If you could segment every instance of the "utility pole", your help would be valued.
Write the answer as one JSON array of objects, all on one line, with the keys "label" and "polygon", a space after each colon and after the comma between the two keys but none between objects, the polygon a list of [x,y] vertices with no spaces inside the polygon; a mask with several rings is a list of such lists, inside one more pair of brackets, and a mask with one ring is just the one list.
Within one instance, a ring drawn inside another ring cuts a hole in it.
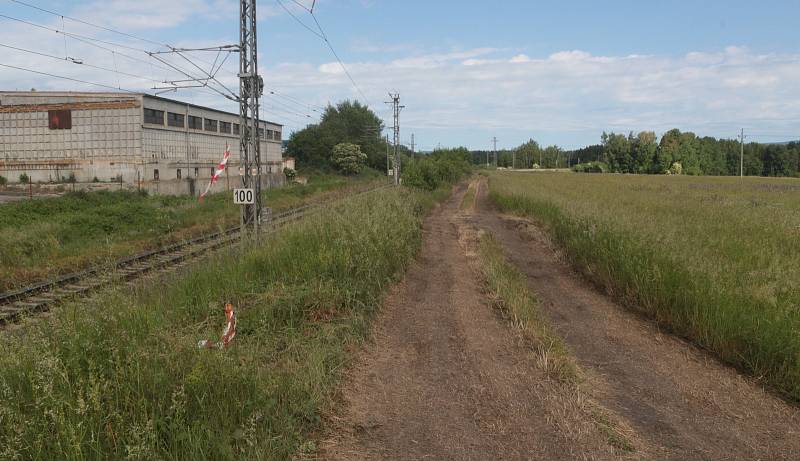
[{"label": "utility pole", "polygon": [[498,167],[497,148],[497,140],[496,136],[492,138],[493,146],[493,151],[495,167],[496,168]]},{"label": "utility pole", "polygon": [[413,132],[411,135],[411,147],[412,157],[415,157],[415,135]]},{"label": "utility pole", "polygon": [[399,118],[401,110],[406,106],[400,106],[400,97],[399,93],[394,94],[390,93],[389,94],[391,101],[386,103],[392,105],[393,110],[394,126],[394,171],[395,185],[400,185],[401,162],[399,149],[400,143],[400,131]]},{"label": "utility pole", "polygon": [[741,131],[740,140],[740,145],[741,149],[740,154],[740,177],[743,177],[743,168],[744,146],[744,141],[745,137],[744,133],[744,129],[742,127]]},{"label": "utility pole", "polygon": [[388,175],[391,168],[390,161],[390,146],[388,133],[385,137],[386,147],[386,157],[387,167],[386,171],[387,175]]},{"label": "utility pole", "polygon": [[512,153],[512,169],[516,169],[516,150],[513,150]]},{"label": "utility pole", "polygon": [[244,232],[251,231],[257,236],[261,217],[261,147],[259,127],[260,123],[259,110],[259,100],[263,92],[264,82],[258,74],[257,57],[256,0],[240,0],[240,70],[239,74],[240,86],[239,102],[240,106],[240,164],[243,169],[242,182],[243,188],[253,190],[254,203],[242,206],[241,224]]}]

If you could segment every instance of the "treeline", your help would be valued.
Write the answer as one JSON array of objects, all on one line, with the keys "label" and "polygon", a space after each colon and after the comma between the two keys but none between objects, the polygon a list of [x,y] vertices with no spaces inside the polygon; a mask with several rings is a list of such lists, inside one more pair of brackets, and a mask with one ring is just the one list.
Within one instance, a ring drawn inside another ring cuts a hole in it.
[{"label": "treeline", "polygon": [[[711,137],[699,137],[693,133],[672,129],[659,139],[653,131],[645,131],[635,134],[603,133],[600,144],[573,150],[563,150],[557,146],[541,147],[536,141],[531,140],[514,149],[498,151],[496,166],[507,168],[532,169],[572,168],[578,171],[659,174],[671,173],[720,176],[740,174],[741,145],[737,140],[719,139]],[[743,172],[749,176],[800,176],[800,141],[781,144],[746,143],[744,147]],[[471,160],[474,165],[496,165],[493,151],[473,151]]]},{"label": "treeline", "polygon": [[487,164],[503,168],[531,169],[544,168],[548,169],[557,168],[568,168],[577,163],[573,152],[568,152],[557,146],[541,147],[537,141],[532,139],[527,142],[513,149],[506,149],[497,151],[497,160],[493,151],[472,151],[471,160],[473,164],[478,166]]},{"label": "treeline", "polygon": [[[626,173],[645,173],[662,174],[671,170],[677,165],[683,174],[698,175],[739,175],[740,171],[741,144],[737,141],[705,137],[701,138],[690,132],[683,133],[675,128],[664,134],[659,141],[654,132],[642,132],[636,135],[632,133],[627,135],[611,133],[602,135],[603,156],[601,160],[606,163],[611,171]],[[800,141],[784,144],[771,144],[749,143],[744,145],[743,169],[746,176],[797,176],[800,171]]]}]

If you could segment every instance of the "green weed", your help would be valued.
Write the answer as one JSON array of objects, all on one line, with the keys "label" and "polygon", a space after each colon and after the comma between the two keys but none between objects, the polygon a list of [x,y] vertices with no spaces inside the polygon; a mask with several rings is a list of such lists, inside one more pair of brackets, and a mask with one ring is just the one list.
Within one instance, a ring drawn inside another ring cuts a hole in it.
[{"label": "green weed", "polygon": [[[62,197],[18,202],[2,205],[0,215],[0,291],[56,274],[79,269],[83,267],[185,239],[218,229],[233,226],[239,222],[239,208],[233,204],[229,193],[221,193],[210,196],[202,203],[191,197],[151,196],[141,193],[125,191],[70,192]],[[365,182],[348,180],[339,176],[313,177],[307,186],[294,185],[266,191],[264,204],[277,211],[301,205],[313,199],[319,199]]]},{"label": "green weed", "polygon": [[[48,320],[27,325],[23,336],[0,336],[0,457],[11,459],[290,459],[299,449],[308,449],[307,436],[319,426],[321,412],[329,403],[341,370],[347,363],[349,350],[364,338],[370,318],[379,303],[384,289],[402,273],[420,246],[422,214],[433,204],[432,197],[394,188],[358,197],[287,227],[255,249],[214,256],[184,274],[165,279],[134,293],[121,289],[56,309]],[[238,312],[238,333],[231,348],[224,350],[197,349],[198,339],[218,337],[223,322],[223,302],[233,302]]]}]

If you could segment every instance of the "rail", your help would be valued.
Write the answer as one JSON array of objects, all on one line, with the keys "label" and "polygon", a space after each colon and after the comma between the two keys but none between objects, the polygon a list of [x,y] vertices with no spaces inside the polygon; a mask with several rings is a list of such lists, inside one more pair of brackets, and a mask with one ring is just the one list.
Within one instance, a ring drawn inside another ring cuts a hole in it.
[{"label": "rail", "polygon": [[[27,286],[0,294],[0,324],[10,323],[25,314],[45,311],[50,307],[71,298],[85,295],[100,288],[124,281],[129,281],[156,270],[162,270],[199,257],[220,248],[236,244],[242,237],[241,227],[237,226],[220,231],[213,232],[181,242],[172,244],[119,259],[110,268],[106,265],[97,266],[47,279]],[[365,194],[385,189],[390,186],[382,185],[336,199],[311,203],[283,211],[272,216],[263,228],[263,233],[269,235],[289,223],[300,219],[322,208]]]}]

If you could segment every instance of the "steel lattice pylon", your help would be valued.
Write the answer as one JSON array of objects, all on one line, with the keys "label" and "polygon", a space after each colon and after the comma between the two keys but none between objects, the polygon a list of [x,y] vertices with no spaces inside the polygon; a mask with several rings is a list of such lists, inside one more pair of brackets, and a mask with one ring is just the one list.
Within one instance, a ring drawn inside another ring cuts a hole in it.
[{"label": "steel lattice pylon", "polygon": [[244,170],[242,175],[243,187],[253,189],[255,201],[254,205],[243,205],[242,210],[241,223],[245,231],[252,230],[257,235],[261,219],[261,155],[259,126],[260,122],[259,113],[259,100],[263,92],[263,79],[258,75],[257,56],[256,0],[240,0],[240,70],[239,74],[240,84],[240,164]]}]

